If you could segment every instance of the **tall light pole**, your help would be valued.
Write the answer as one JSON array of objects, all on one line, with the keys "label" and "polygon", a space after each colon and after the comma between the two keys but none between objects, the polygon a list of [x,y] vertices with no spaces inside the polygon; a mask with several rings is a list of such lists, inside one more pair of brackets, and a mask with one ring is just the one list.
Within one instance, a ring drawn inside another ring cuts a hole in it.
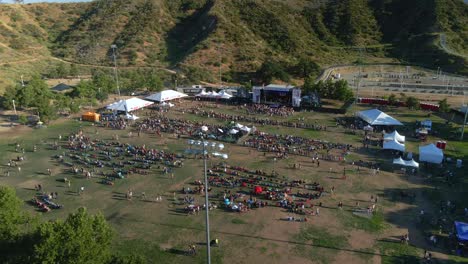
[{"label": "tall light pole", "polygon": [[[202,125],[200,133],[201,141],[196,141],[192,139],[188,140],[188,144],[192,146],[201,146],[202,148],[201,152],[203,156],[204,172],[204,177],[205,199],[205,208],[206,234],[207,256],[207,263],[211,264],[211,252],[210,241],[211,243],[210,234],[209,209],[208,177],[207,174],[207,156],[209,153],[206,147],[210,146],[213,151],[216,147],[220,150],[224,150],[224,144],[218,144],[214,142],[209,142],[204,139],[208,130],[208,127]],[[228,159],[228,155],[223,153],[213,152],[212,155],[220,157],[224,159]],[[198,149],[193,149],[189,148],[191,149],[186,149],[186,153],[193,154],[201,153]]]},{"label": "tall light pole", "polygon": [[113,53],[114,69],[114,73],[117,89],[118,95],[120,98],[120,91],[118,75],[117,67],[116,56],[116,52],[117,46],[114,44],[112,44],[111,46]]}]

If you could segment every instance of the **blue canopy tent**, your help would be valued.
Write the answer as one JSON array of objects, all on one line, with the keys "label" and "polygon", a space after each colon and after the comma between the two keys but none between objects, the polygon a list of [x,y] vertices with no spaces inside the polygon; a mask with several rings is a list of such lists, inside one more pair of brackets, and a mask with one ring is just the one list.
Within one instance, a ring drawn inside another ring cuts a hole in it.
[{"label": "blue canopy tent", "polygon": [[467,243],[468,241],[468,223],[458,222],[454,221],[456,231],[456,235],[459,241],[460,242]]}]

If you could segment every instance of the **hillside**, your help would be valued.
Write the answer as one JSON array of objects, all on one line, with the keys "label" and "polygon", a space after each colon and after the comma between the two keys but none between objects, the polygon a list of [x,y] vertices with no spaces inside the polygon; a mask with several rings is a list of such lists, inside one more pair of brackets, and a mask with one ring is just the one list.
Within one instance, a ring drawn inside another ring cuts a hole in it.
[{"label": "hillside", "polygon": [[[217,0],[131,0],[99,0],[90,3],[56,4],[0,5],[0,59],[12,69],[15,61],[36,62],[38,56],[46,58],[55,57],[76,63],[98,65],[111,65],[111,44],[117,44],[119,65],[189,68],[195,69],[207,80],[211,82],[221,66],[224,80],[237,79],[247,73],[256,71],[264,61],[271,60],[282,63],[287,69],[291,68],[302,58],[315,61],[322,66],[356,62],[389,62],[400,61],[424,65],[430,67],[440,67],[454,72],[468,74],[468,6],[461,0],[416,0],[412,1],[394,0],[298,0],[291,1],[267,0]],[[5,67],[0,65],[0,71],[5,71]]]}]

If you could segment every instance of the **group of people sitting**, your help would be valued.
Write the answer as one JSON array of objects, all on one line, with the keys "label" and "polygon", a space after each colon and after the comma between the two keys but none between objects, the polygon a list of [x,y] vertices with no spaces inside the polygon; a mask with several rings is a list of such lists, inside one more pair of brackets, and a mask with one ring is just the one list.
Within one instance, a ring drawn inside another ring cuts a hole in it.
[{"label": "group of people sitting", "polygon": [[290,127],[299,128],[304,128],[316,130],[326,130],[327,126],[316,123],[306,123],[303,118],[297,119],[299,120],[295,122],[289,121],[283,121],[276,119],[263,118],[254,116],[246,115],[236,115],[228,114],[211,110],[203,110],[199,108],[191,108],[183,111],[187,111],[189,113],[204,117],[213,118],[219,119],[223,121],[228,121],[241,122],[254,123],[262,125],[269,125]]},{"label": "group of people sitting", "polygon": [[271,116],[280,116],[285,117],[290,116],[294,113],[294,109],[293,108],[284,106],[272,107],[268,105],[260,104],[244,104],[246,105],[241,105],[237,107],[240,109],[245,110],[247,114],[263,114]]},{"label": "group of people sitting", "polygon": [[341,155],[337,157],[332,157],[329,155],[322,156],[322,159],[339,159],[352,149],[351,145],[347,144],[326,142],[326,141],[310,139],[291,135],[273,135],[261,132],[254,132],[244,143],[244,145],[253,148],[255,148],[260,151],[281,153],[285,156],[289,154],[312,157],[318,157],[317,150],[327,150],[327,154],[331,149],[340,150]]},{"label": "group of people sitting", "polygon": [[[176,134],[178,138],[182,135],[191,137],[196,135],[199,131],[200,127],[207,125],[202,122],[197,122],[188,120],[178,119],[174,119],[170,118],[160,115],[156,115],[145,119],[135,124],[137,130],[156,134],[160,136],[162,132],[165,133]],[[209,137],[222,141],[224,141],[227,139],[234,139],[234,142],[244,134],[240,131],[236,134],[229,134],[230,128],[222,125],[209,125],[209,130],[207,133]]]}]

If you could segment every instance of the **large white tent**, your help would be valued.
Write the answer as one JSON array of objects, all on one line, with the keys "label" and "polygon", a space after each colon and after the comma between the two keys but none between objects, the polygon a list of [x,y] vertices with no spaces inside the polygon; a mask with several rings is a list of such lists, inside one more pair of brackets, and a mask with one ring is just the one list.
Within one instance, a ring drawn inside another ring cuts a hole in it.
[{"label": "large white tent", "polygon": [[397,126],[403,125],[403,124],[394,118],[377,109],[370,109],[372,110],[367,110],[358,112],[357,115],[359,117],[371,125],[395,126]]},{"label": "large white tent", "polygon": [[185,97],[189,96],[185,94],[177,91],[171,90],[165,90],[160,92],[158,92],[147,97],[145,98],[152,101],[163,102],[168,101]]},{"label": "large white tent", "polygon": [[392,141],[384,141],[383,145],[383,149],[387,149],[396,150],[403,152],[405,151],[405,145],[398,142],[399,141],[394,140]]},{"label": "large white tent", "polygon": [[419,161],[426,161],[426,162],[439,164],[442,163],[442,162],[444,155],[442,150],[438,148],[433,144],[429,144],[429,145],[419,147]]},{"label": "large white tent", "polygon": [[404,143],[405,141],[405,136],[400,135],[396,130],[394,132],[390,133],[384,135],[384,140],[387,141],[393,141],[395,140],[399,142]]},{"label": "large white tent", "polygon": [[148,101],[138,98],[134,97],[129,99],[124,100],[120,100],[116,102],[110,104],[105,108],[107,109],[115,111],[122,111],[129,112],[134,111],[139,109],[153,104],[153,102]]}]

